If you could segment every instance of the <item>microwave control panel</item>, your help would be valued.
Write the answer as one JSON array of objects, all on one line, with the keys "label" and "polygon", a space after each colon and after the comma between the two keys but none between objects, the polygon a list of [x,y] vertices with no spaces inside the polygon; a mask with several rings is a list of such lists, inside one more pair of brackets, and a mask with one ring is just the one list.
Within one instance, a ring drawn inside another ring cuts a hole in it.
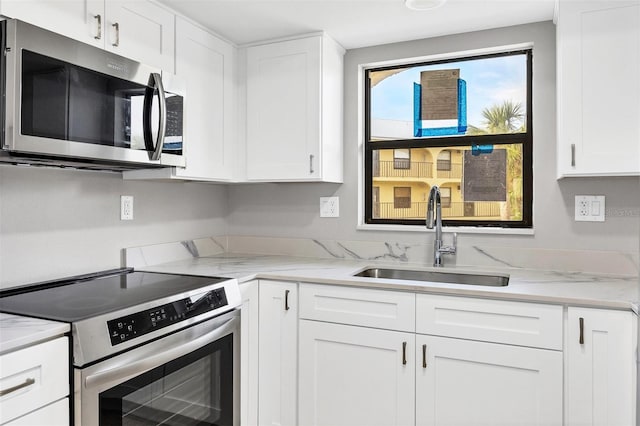
[{"label": "microwave control panel", "polygon": [[223,307],[228,304],[224,288],[218,288],[197,296],[183,299],[125,316],[107,321],[111,345],[114,346],[146,334],[214,310]]}]

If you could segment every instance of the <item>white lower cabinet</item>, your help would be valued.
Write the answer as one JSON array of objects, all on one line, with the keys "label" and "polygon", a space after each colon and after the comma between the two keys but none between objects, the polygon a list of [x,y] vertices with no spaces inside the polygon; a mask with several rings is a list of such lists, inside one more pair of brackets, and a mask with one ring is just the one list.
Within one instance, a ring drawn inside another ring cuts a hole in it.
[{"label": "white lower cabinet", "polygon": [[69,342],[67,336],[59,338],[4,354],[0,356],[0,388],[4,392],[0,400],[0,424],[23,425],[68,425],[69,413]]},{"label": "white lower cabinet", "polygon": [[24,416],[5,424],[4,426],[37,426],[41,425],[52,426],[69,426],[70,422],[69,415],[69,398],[65,398],[40,409],[39,409]]},{"label": "white lower cabinet", "polygon": [[424,426],[473,425],[511,426],[518,425],[561,425],[563,412],[562,401],[562,352],[459,339],[417,335],[415,358],[418,364],[416,379],[416,425]]},{"label": "white lower cabinet", "polygon": [[370,426],[413,425],[415,408],[414,388],[415,372],[414,347],[415,335],[411,333],[301,320],[300,325],[299,360],[299,424],[307,426],[329,425],[334,426],[346,426],[365,425]]},{"label": "white lower cabinet", "polygon": [[259,314],[256,320],[255,305],[251,300],[251,320],[259,330],[258,403],[257,423],[261,425],[402,426],[525,426],[636,426],[636,361],[638,318],[632,312],[508,301],[423,294],[409,292],[314,284],[259,281]]},{"label": "white lower cabinet", "polygon": [[566,354],[567,373],[566,378],[566,426],[603,426],[607,425],[620,426],[631,426],[636,424],[636,379],[637,317],[631,312],[569,307],[568,312]]},{"label": "white lower cabinet", "polygon": [[241,324],[240,337],[241,341],[240,358],[240,424],[246,426],[254,426],[258,424],[258,364],[259,310],[258,281],[253,280],[240,285],[241,296],[242,300],[241,311]]},{"label": "white lower cabinet", "polygon": [[298,359],[297,355],[298,335],[297,283],[264,281],[260,280],[259,285],[259,346],[258,387],[258,425],[273,425],[292,426],[297,424],[297,372]]}]

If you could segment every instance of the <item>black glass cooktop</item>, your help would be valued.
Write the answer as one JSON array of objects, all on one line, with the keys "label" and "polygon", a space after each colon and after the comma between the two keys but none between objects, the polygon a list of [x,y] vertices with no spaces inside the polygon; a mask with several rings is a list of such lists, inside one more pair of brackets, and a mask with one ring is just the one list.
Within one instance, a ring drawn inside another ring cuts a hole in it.
[{"label": "black glass cooktop", "polygon": [[97,275],[78,280],[68,279],[43,283],[38,285],[23,287],[19,291],[11,290],[0,293],[0,311],[4,312],[72,323],[85,319],[144,303],[198,289],[205,286],[227,280],[229,278],[189,276],[125,270],[103,276]]}]

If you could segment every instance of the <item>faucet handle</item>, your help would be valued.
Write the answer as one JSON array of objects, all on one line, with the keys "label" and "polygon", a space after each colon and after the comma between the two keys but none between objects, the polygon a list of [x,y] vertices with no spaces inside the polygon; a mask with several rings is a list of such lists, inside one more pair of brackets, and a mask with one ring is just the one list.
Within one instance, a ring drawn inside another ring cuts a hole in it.
[{"label": "faucet handle", "polygon": [[442,246],[440,250],[441,253],[452,254],[456,254],[457,250],[457,233],[454,232],[453,235],[452,245],[450,246]]}]

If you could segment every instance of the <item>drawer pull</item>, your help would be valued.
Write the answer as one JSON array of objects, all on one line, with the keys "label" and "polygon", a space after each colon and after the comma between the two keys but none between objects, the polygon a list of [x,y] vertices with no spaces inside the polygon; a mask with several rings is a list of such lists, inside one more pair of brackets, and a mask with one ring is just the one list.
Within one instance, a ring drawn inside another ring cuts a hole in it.
[{"label": "drawer pull", "polygon": [[285,310],[289,311],[288,310],[290,309],[289,302],[289,296],[290,290],[286,290],[285,293]]},{"label": "drawer pull", "polygon": [[576,148],[575,144],[571,144],[571,167],[575,167],[576,163],[576,157],[575,159],[576,153]]},{"label": "drawer pull", "polygon": [[113,43],[112,44],[113,47],[119,47],[120,41],[120,32],[119,23],[115,22],[117,23],[112,24],[113,29],[114,27],[115,33],[115,42]]},{"label": "drawer pull", "polygon": [[423,343],[422,348],[422,366],[423,368],[427,368],[426,353],[427,349],[427,345]]},{"label": "drawer pull", "polygon": [[102,18],[100,14],[94,16],[94,20],[95,18],[97,22],[97,33],[94,37],[94,39],[99,40],[101,39],[102,35]]},{"label": "drawer pull", "polygon": [[35,384],[35,379],[31,378],[28,378],[22,383],[14,386],[3,390],[0,390],[0,397],[4,396],[21,389],[29,386]]},{"label": "drawer pull", "polygon": [[582,345],[584,344],[584,318],[580,317],[579,320],[579,344]]},{"label": "drawer pull", "polygon": [[403,342],[402,347],[403,354],[402,355],[402,364],[405,365],[407,364],[406,353],[407,342]]}]

